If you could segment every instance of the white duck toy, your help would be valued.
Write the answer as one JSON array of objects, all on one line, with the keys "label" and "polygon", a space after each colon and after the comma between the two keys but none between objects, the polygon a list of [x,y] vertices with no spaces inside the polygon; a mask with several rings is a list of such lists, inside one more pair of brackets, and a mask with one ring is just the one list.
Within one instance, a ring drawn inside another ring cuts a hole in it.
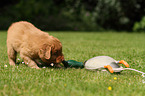
[{"label": "white duck toy", "polygon": [[98,56],[94,57],[86,61],[84,65],[86,69],[91,70],[99,70],[106,71],[107,68],[110,72],[111,73],[118,72],[120,72],[125,69],[121,66],[118,64],[122,64],[126,66],[124,67],[129,67],[129,65],[126,61],[122,60],[121,61],[117,61],[114,59],[108,56]]}]

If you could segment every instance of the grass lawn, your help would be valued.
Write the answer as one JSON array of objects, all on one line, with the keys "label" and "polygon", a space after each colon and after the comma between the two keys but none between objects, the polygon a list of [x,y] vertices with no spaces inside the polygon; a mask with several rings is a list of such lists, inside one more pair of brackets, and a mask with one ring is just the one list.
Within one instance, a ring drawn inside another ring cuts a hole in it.
[{"label": "grass lawn", "polygon": [[[6,35],[7,35],[6,31],[0,31],[0,89],[0,96],[107,96],[144,96],[145,92],[145,83],[142,83],[143,78],[142,78],[141,74],[133,71],[125,70],[119,75],[106,72],[89,71],[85,69],[75,69],[71,68],[65,69],[61,69],[47,68],[39,70],[30,68],[23,64],[13,67],[8,64],[7,52],[6,43]],[[81,32],[74,32],[76,33],[70,32],[49,32],[49,34],[54,36],[58,38],[62,42],[63,46],[63,51],[66,60],[74,60],[82,62],[96,56],[110,56],[117,60],[124,60],[128,62],[131,68],[133,68],[145,72],[145,33],[126,33],[104,32],[91,33]],[[112,88],[111,90],[108,90],[108,86]],[[114,78],[115,77],[118,79],[114,80]],[[7,65],[7,67],[4,66]]]}]

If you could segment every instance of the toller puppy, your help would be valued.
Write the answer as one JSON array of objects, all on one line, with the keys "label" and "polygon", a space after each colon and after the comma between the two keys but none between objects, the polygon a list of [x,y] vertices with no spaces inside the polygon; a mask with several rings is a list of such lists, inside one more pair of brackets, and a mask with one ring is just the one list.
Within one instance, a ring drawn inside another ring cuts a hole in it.
[{"label": "toller puppy", "polygon": [[7,50],[9,62],[10,65],[15,65],[17,53],[20,53],[20,56],[29,67],[39,69],[39,68],[37,65],[38,62],[36,62],[37,59],[41,59],[47,65],[51,65],[49,64],[54,63],[55,66],[60,66],[59,63],[61,63],[64,59],[64,57],[62,53],[62,45],[60,41],[56,38],[52,36],[51,36],[47,33],[46,33],[35,27],[35,26],[28,22],[24,21],[20,21],[20,22],[13,23],[9,28],[8,30],[7,37]]}]

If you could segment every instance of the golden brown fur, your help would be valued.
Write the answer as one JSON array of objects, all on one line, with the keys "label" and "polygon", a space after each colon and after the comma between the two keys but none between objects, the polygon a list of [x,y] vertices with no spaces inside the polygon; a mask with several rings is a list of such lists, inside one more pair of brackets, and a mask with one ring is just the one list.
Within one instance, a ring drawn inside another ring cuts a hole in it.
[{"label": "golden brown fur", "polygon": [[63,61],[64,59],[64,57],[62,53],[62,45],[60,41],[56,38],[53,38],[55,37],[49,35],[49,34],[44,32],[37,28],[35,26],[28,22],[24,21],[20,21],[20,22],[13,23],[9,28],[8,30],[7,37],[7,51],[9,60],[9,64],[11,65],[15,65],[16,59],[17,52],[18,53],[20,53],[20,57],[24,60],[25,64],[28,64],[29,67],[35,68],[39,69],[38,65],[37,67],[36,59],[40,59],[44,62],[49,65],[51,63],[55,63],[53,64],[57,65]]}]

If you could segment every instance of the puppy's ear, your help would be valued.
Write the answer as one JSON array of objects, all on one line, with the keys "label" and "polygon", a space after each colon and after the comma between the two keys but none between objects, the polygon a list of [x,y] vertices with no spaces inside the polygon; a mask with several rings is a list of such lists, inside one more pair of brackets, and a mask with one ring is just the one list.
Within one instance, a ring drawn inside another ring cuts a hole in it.
[{"label": "puppy's ear", "polygon": [[51,55],[51,47],[49,46],[46,47],[45,57],[46,59],[50,59]]},{"label": "puppy's ear", "polygon": [[39,56],[41,59],[44,55],[44,53],[43,49],[39,49]]},{"label": "puppy's ear", "polygon": [[49,45],[44,44],[40,50],[39,48],[39,54],[40,58],[50,59],[51,55],[51,46]]}]

